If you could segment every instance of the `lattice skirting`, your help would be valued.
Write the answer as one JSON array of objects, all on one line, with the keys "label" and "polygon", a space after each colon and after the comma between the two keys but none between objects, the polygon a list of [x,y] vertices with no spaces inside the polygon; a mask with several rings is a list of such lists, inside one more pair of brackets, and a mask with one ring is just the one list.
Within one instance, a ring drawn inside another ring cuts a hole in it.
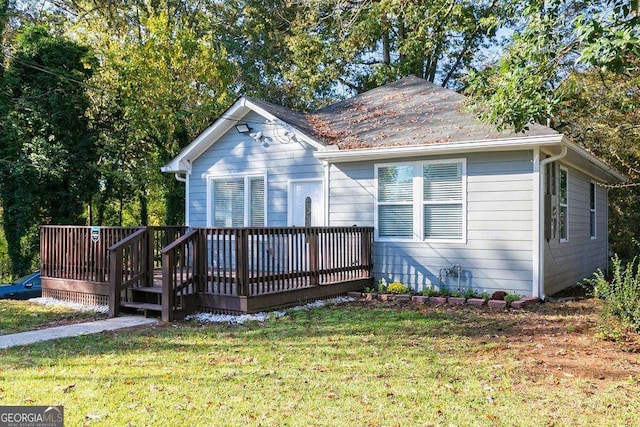
[{"label": "lattice skirting", "polygon": [[108,296],[68,291],[65,290],[42,288],[42,297],[47,297],[89,306],[104,305],[108,305]]}]

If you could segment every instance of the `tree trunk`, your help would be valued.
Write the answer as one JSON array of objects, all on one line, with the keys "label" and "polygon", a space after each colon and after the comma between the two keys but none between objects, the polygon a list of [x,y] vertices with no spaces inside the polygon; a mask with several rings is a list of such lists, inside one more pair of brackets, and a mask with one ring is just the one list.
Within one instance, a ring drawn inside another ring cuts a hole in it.
[{"label": "tree trunk", "polygon": [[148,226],[148,197],[146,193],[146,188],[142,187],[139,194],[140,212],[140,225],[144,226]]},{"label": "tree trunk", "polygon": [[165,220],[167,225],[180,225],[185,224],[185,219],[184,215],[185,211],[185,184],[176,180],[173,175],[167,175],[166,180],[167,180],[166,185],[167,192],[166,193],[166,216]]}]

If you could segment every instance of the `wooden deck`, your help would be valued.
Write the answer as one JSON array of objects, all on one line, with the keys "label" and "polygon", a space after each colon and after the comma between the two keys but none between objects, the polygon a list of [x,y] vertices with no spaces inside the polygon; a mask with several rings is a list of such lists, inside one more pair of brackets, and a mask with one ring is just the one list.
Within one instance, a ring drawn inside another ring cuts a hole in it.
[{"label": "wooden deck", "polygon": [[372,285],[372,263],[373,229],[366,227],[212,228],[157,227],[119,228],[63,227],[47,226],[41,228],[41,264],[43,295],[87,303],[109,303],[110,316],[116,316],[121,309],[138,309],[146,314],[160,311],[163,320],[170,321],[198,310],[232,313],[248,313],[346,293]]}]

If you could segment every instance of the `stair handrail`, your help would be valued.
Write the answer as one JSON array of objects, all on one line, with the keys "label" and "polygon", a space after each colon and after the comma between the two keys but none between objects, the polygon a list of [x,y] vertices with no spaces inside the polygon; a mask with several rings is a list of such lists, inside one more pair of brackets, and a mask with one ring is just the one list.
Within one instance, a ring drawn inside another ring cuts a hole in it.
[{"label": "stair handrail", "polygon": [[[108,248],[109,256],[109,317],[115,317],[119,314],[120,297],[123,287],[129,286],[134,280],[129,280],[126,284],[123,280],[123,269],[124,263],[123,256],[125,248],[129,247],[148,236],[148,229],[144,227],[116,243]],[[135,281],[140,280],[147,281],[152,279],[152,274],[149,278],[149,243],[147,238],[147,244],[143,246],[143,250],[141,254],[142,266],[142,271],[138,272],[134,277]]]},{"label": "stair handrail", "polygon": [[[194,247],[197,247],[200,231],[197,229],[192,229],[162,249],[162,307],[161,320],[164,322],[170,322],[174,320],[176,307],[175,302],[176,292],[177,288],[174,275],[176,264],[176,253],[178,249],[186,247],[190,241],[194,241]],[[180,265],[184,266],[186,259],[180,259]]]}]

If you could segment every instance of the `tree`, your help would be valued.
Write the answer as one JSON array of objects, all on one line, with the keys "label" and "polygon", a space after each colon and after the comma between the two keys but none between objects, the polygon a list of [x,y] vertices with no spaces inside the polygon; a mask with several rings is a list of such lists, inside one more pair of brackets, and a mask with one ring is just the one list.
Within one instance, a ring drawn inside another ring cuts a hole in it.
[{"label": "tree", "polygon": [[[640,117],[637,112],[640,111],[640,71],[630,72],[624,74],[594,68],[588,71],[572,73],[565,81],[564,99],[558,106],[556,114],[556,128],[566,134],[628,176],[632,182],[640,182]],[[611,229],[610,238],[612,249],[624,259],[631,259],[640,247],[636,236],[640,236],[640,196],[636,186],[620,186],[609,191],[611,201],[610,218]]]},{"label": "tree", "polygon": [[460,88],[459,78],[469,66],[482,57],[484,49],[494,42],[498,26],[507,19],[512,8],[512,1],[485,0],[481,1],[453,0],[422,1],[404,0],[349,2],[329,0],[308,1],[306,7],[299,11],[292,25],[292,35],[287,46],[293,51],[294,67],[285,76],[292,81],[319,81],[323,87],[340,82],[344,87],[359,92],[364,91],[391,80],[411,74],[448,87]]},{"label": "tree", "polygon": [[518,14],[524,20],[517,26],[511,43],[504,54],[496,63],[479,70],[472,70],[469,76],[467,92],[481,108],[479,112],[483,118],[501,127],[520,131],[526,129],[530,123],[543,123],[552,122],[559,105],[564,98],[564,82],[573,70],[583,71],[593,66],[623,74],[633,71],[640,56],[640,28],[637,14],[632,12],[630,0],[610,0],[602,2],[595,2],[580,0],[529,0],[523,2]]},{"label": "tree", "polygon": [[21,275],[31,268],[37,253],[38,237],[38,225],[45,223],[77,224],[84,222],[84,210],[97,186],[95,163],[97,159],[95,141],[85,112],[89,104],[85,91],[85,83],[92,73],[92,62],[87,48],[63,38],[51,36],[43,27],[27,26],[18,36],[15,49],[2,80],[3,108],[0,118],[3,140],[0,150],[0,191],[3,209],[3,223],[14,275]]},{"label": "tree", "polygon": [[[91,117],[99,132],[101,187],[97,196],[97,223],[160,223],[177,224],[183,222],[184,204],[184,186],[175,179],[160,172],[160,167],[165,164],[216,118],[233,99],[235,70],[227,58],[226,51],[210,30],[207,8],[215,6],[215,2],[203,2],[204,11],[187,1],[150,2],[134,1],[124,4],[86,1],[67,4],[72,23],[69,32],[90,43],[99,54],[101,66],[91,81]],[[119,206],[115,216],[108,217],[114,204]],[[124,216],[133,212],[136,216],[128,220]]]}]

